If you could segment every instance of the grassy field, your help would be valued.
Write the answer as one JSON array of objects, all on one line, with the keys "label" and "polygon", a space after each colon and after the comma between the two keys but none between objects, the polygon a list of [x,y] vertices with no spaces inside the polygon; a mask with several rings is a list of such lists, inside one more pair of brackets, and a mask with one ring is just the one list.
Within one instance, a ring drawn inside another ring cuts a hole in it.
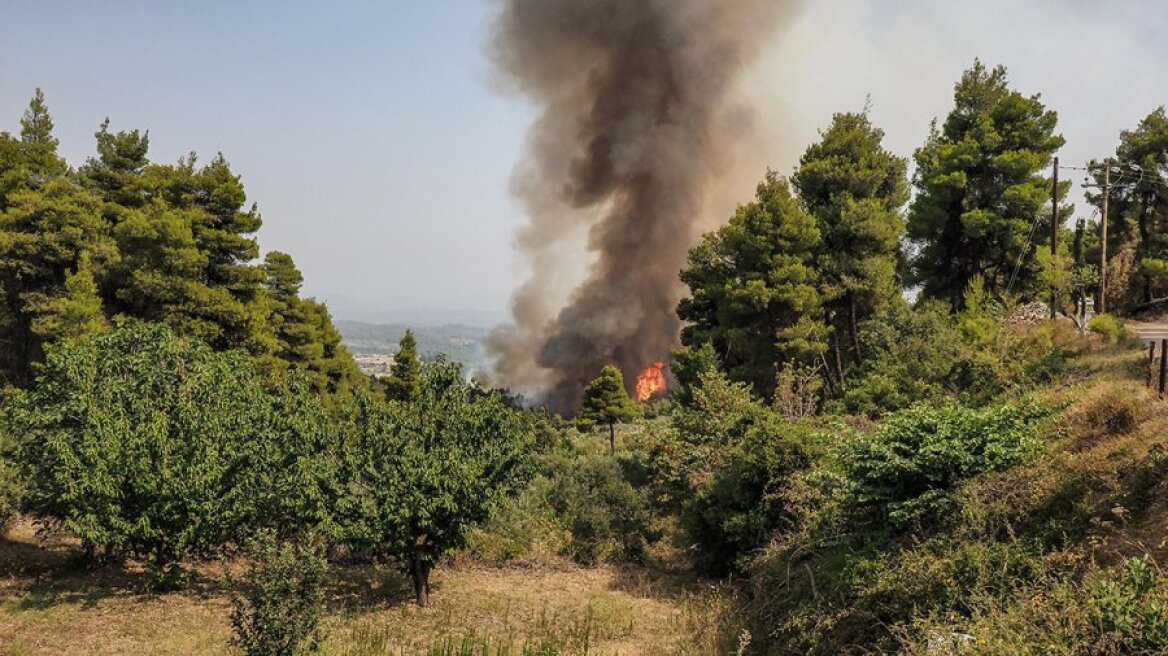
[{"label": "grassy field", "polygon": [[[713,617],[720,609],[720,592],[683,574],[642,568],[580,568],[568,564],[530,568],[487,568],[465,562],[436,569],[431,609],[415,608],[408,581],[389,569],[360,566],[334,568],[329,591],[326,654],[344,655],[462,653],[463,646],[490,647],[521,654],[524,646],[541,654],[656,654],[707,653]],[[230,565],[215,562],[198,565],[196,583],[184,592],[158,595],[145,593],[146,571],[133,565],[84,570],[70,564],[77,546],[65,540],[39,540],[30,524],[17,522],[0,542],[0,655],[96,654],[223,654],[231,639],[230,601],[223,578]]]}]

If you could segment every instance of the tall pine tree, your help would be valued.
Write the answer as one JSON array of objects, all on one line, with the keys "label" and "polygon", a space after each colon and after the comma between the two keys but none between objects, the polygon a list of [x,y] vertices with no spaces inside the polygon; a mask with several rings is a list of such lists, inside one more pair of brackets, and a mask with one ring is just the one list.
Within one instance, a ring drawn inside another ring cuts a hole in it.
[{"label": "tall pine tree", "polygon": [[832,347],[837,378],[843,379],[846,363],[859,363],[864,355],[858,325],[881,307],[896,300],[900,293],[897,277],[900,241],[904,231],[904,221],[899,210],[908,200],[905,160],[891,153],[882,146],[884,132],[872,125],[866,114],[845,113],[835,115],[831,125],[804,154],[792,181],[802,201],[815,218],[822,240],[816,260],[826,320],[833,329]]},{"label": "tall pine tree", "polygon": [[689,288],[691,296],[680,301],[677,315],[689,324],[682,331],[682,343],[694,349],[707,342],[712,345],[730,379],[751,384],[757,394],[772,394],[779,365],[789,361],[815,361],[826,353],[826,327],[822,321],[822,302],[815,262],[822,242],[815,218],[805,211],[791,195],[788,182],[771,171],[758,187],[755,201],[740,207],[727,225],[704,236],[702,242],[688,253],[688,265],[681,273],[681,279]]},{"label": "tall pine tree", "polygon": [[[1006,68],[1000,66],[990,70],[978,60],[955,86],[954,107],[939,130],[934,124],[926,144],[915,153],[917,168],[914,180],[917,193],[908,213],[908,236],[916,250],[911,260],[912,275],[925,297],[946,300],[953,308],[961,308],[963,293],[975,276],[983,276],[987,292],[1000,299],[1008,292],[1031,294],[1037,291],[1038,264],[1034,255],[1035,247],[1049,242],[1049,218],[1040,219],[1051,195],[1051,181],[1041,174],[1065,140],[1055,133],[1058,114],[1045,108],[1037,95],[1028,97],[1009,88]],[[1047,229],[1035,229],[1037,223],[1046,222]],[[1065,196],[1068,186],[1061,187],[1059,196]]]}]

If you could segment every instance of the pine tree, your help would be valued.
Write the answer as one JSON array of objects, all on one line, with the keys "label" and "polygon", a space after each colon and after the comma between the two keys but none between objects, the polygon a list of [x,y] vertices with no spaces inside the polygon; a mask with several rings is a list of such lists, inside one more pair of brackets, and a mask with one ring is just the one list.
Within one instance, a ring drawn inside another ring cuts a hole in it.
[{"label": "pine tree", "polygon": [[740,207],[727,225],[705,236],[700,244],[689,252],[687,268],[680,273],[691,294],[678,305],[678,316],[689,323],[682,331],[682,343],[689,348],[711,343],[730,379],[752,385],[757,394],[771,395],[779,365],[789,361],[812,362],[826,353],[826,328],[822,321],[822,300],[818,290],[819,278],[815,263],[822,242],[815,218],[803,209],[791,195],[787,181],[770,172],[758,187],[755,201]]},{"label": "pine tree", "polygon": [[24,189],[10,194],[8,207],[0,216],[0,300],[4,307],[0,338],[0,379],[22,387],[31,381],[32,364],[41,360],[43,343],[54,339],[40,319],[43,314],[52,314],[59,298],[68,294],[67,283],[70,273],[79,271],[82,253],[89,252],[90,264],[100,267],[115,257],[115,250],[99,212],[100,201],[67,179],[58,178],[48,181],[40,190]]},{"label": "pine tree", "polygon": [[610,445],[610,452],[615,453],[615,424],[631,421],[638,415],[638,408],[629,396],[620,370],[610,365],[604,368],[598,378],[592,381],[585,389],[583,405],[578,420],[579,427],[586,430],[597,424],[607,425],[609,429]]},{"label": "pine tree", "polygon": [[47,299],[34,309],[31,329],[37,336],[46,341],[74,339],[103,330],[107,324],[102,302],[94,275],[94,266],[88,251],[82,251],[75,271],[66,274],[63,294]]},{"label": "pine tree", "polygon": [[897,277],[900,241],[904,231],[904,222],[899,210],[908,200],[906,172],[906,162],[883,148],[883,131],[873,126],[865,114],[846,113],[834,115],[832,124],[804,154],[792,182],[805,206],[815,217],[822,239],[815,262],[819,275],[826,318],[834,333],[833,346],[838,379],[843,380],[845,360],[859,364],[863,356],[858,325],[881,307],[896,300],[900,293]]},{"label": "pine tree", "polygon": [[[1000,300],[1009,292],[1035,293],[1038,269],[1034,254],[1036,247],[1049,242],[1049,227],[1032,231],[1050,200],[1051,181],[1040,174],[1065,140],[1055,133],[1058,114],[1045,108],[1038,95],[1027,97],[1009,88],[1006,69],[1000,66],[989,70],[978,60],[955,86],[955,107],[939,130],[935,123],[926,144],[916,152],[915,198],[909,210],[908,235],[917,250],[911,262],[913,281],[921,285],[923,296],[948,301],[953,308],[961,308],[963,293],[974,277],[981,274],[990,293]],[[1070,185],[1063,185],[1059,194],[1064,197]]]},{"label": "pine tree", "polygon": [[[1092,162],[1097,184],[1103,185],[1102,166],[1112,166],[1110,203],[1108,217],[1108,252],[1115,256],[1126,250],[1134,252],[1135,268],[1127,289],[1109,289],[1109,298],[1115,292],[1125,300],[1118,310],[1124,310],[1168,295],[1168,113],[1161,106],[1144,118],[1134,130],[1122,132],[1115,156],[1104,162]],[[1102,194],[1091,198],[1095,206],[1101,206]]]},{"label": "pine tree", "polygon": [[385,380],[387,397],[393,400],[404,401],[409,401],[415,398],[419,391],[421,366],[417,351],[417,344],[412,330],[407,330],[400,341],[398,352],[395,354],[390,376]]}]

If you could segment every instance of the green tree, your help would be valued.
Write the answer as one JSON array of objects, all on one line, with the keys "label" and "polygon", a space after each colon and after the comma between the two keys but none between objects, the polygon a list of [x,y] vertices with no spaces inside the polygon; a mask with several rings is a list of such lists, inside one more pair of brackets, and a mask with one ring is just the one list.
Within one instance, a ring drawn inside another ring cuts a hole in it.
[{"label": "green tree", "polygon": [[65,273],[64,294],[49,298],[34,306],[34,316],[31,327],[35,334],[46,341],[56,339],[75,339],[104,329],[107,324],[103,309],[102,301],[94,275],[94,268],[88,251],[81,251],[75,271]]},{"label": "green tree", "polygon": [[[943,300],[960,309],[963,293],[975,275],[981,275],[990,293],[1001,300],[1008,291],[1035,293],[1037,270],[1034,248],[1048,242],[1049,228],[1032,230],[1051,197],[1051,180],[1040,174],[1065,140],[1055,133],[1058,114],[1045,108],[1038,96],[1027,97],[1009,88],[1006,69],[1000,66],[989,70],[978,60],[955,86],[955,106],[939,130],[935,124],[927,141],[914,155],[917,166],[914,182],[917,192],[909,211],[907,232],[916,252],[911,261],[913,282],[921,285],[923,297]],[[1059,195],[1064,198],[1070,183],[1060,186]],[[1070,209],[1060,212],[1060,222]]]},{"label": "green tree", "polygon": [[[99,200],[64,177],[48,181],[41,189],[24,189],[13,192],[8,198],[8,207],[0,215],[0,300],[3,306],[0,317],[0,378],[21,387],[31,382],[32,365],[42,358],[42,344],[55,338],[49,331],[62,299],[68,296],[67,282],[71,273],[76,277],[84,253],[89,253],[90,265],[103,266],[115,257],[115,250],[99,210]],[[82,279],[73,281],[75,287],[83,283],[84,273]]]},{"label": "green tree", "polygon": [[343,396],[360,384],[362,378],[333,323],[326,306],[310,298],[306,299],[299,296],[303,276],[289,255],[276,250],[266,254],[263,266],[269,313],[270,329],[274,334],[275,346],[271,352],[260,357],[265,369],[270,372],[281,371],[291,367],[300,371],[308,378],[319,393]]},{"label": "green tree", "polygon": [[172,582],[181,572],[177,565],[181,559],[243,537],[266,521],[286,531],[325,524],[326,509],[336,503],[321,483],[319,450],[337,442],[318,400],[295,401],[266,390],[265,382],[243,353],[218,353],[193,339],[180,337],[162,325],[133,323],[109,332],[51,346],[36,387],[15,397],[6,418],[8,433],[19,436],[18,458],[28,489],[26,508],[36,516],[58,520],[87,545],[115,556],[136,555],[150,561],[160,582]]},{"label": "green tree", "polygon": [[417,351],[417,343],[412,330],[407,329],[405,333],[399,342],[399,349],[395,355],[390,376],[384,381],[386,388],[387,397],[393,400],[408,401],[416,397],[420,390],[420,383],[421,365]]},{"label": "green tree", "polygon": [[6,134],[0,135],[0,211],[6,206],[5,198],[15,189],[39,189],[50,180],[64,176],[68,170],[66,163],[57,153],[59,143],[53,134],[54,123],[48,110],[42,91],[38,87],[20,122],[20,136],[17,141]]},{"label": "green tree", "polygon": [[610,365],[605,367],[597,378],[588,384],[585,390],[583,404],[578,419],[579,426],[586,430],[597,424],[607,425],[609,429],[610,443],[610,452],[615,453],[615,424],[631,421],[639,414],[637,406],[628,395],[621,372],[615,367]]},{"label": "green tree", "polygon": [[896,300],[900,293],[897,277],[900,241],[904,231],[904,222],[899,210],[908,200],[905,160],[892,154],[882,146],[884,132],[872,125],[866,114],[845,113],[835,115],[831,125],[804,154],[791,181],[805,206],[815,217],[822,239],[815,262],[818,271],[825,317],[834,332],[833,346],[837,379],[843,381],[845,361],[861,363],[863,356],[859,325],[881,307]]},{"label": "green tree", "polygon": [[[1162,106],[1145,117],[1135,129],[1122,132],[1115,156],[1104,162],[1094,162],[1096,183],[1103,185],[1102,166],[1112,166],[1108,234],[1108,249],[1113,258],[1126,250],[1134,252],[1135,270],[1129,280],[1130,288],[1114,291],[1125,301],[1119,310],[1124,310],[1168,295],[1168,114]],[[1096,206],[1102,205],[1102,193],[1091,198]]]},{"label": "green tree", "polygon": [[682,331],[682,343],[688,347],[711,343],[731,379],[751,384],[757,393],[768,395],[773,391],[778,366],[787,361],[812,361],[826,353],[826,328],[822,321],[822,300],[817,288],[819,280],[815,262],[822,240],[814,217],[800,207],[792,196],[787,181],[771,171],[757,189],[756,201],[740,207],[727,225],[703,237],[702,243],[690,251],[681,279],[690,289],[690,297],[680,301],[678,316],[689,323]]},{"label": "green tree", "polygon": [[487,518],[491,508],[507,495],[513,494],[524,480],[534,442],[532,426],[523,413],[507,406],[499,393],[489,393],[465,381],[460,365],[438,362],[423,366],[419,393],[413,401],[385,403],[364,393],[357,395],[353,424],[344,448],[343,487],[350,492],[337,505],[346,522],[350,542],[355,550],[390,557],[413,580],[418,605],[429,605],[429,577],[434,566],[444,556],[466,545],[469,528]]}]

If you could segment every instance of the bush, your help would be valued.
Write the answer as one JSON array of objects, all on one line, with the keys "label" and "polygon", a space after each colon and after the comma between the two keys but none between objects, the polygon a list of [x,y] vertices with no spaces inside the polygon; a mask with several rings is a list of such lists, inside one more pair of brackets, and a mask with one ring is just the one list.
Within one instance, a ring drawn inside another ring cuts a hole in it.
[{"label": "bush", "polygon": [[473,557],[482,561],[500,563],[519,561],[541,563],[568,554],[572,536],[552,507],[550,501],[552,481],[545,476],[541,475],[534,478],[526,488],[516,497],[505,501],[494,508],[488,522],[469,531],[467,551]]},{"label": "bush", "polygon": [[648,545],[658,537],[652,526],[652,517],[647,496],[628,481],[619,463],[608,456],[580,456],[575,458],[555,458],[551,461],[547,494],[549,505],[571,536],[566,555],[583,564],[626,561],[637,562],[643,559]]},{"label": "bush", "polygon": [[853,443],[845,459],[845,472],[851,487],[850,495],[855,517],[872,518],[898,529],[934,523],[952,503],[951,493],[960,482],[980,473],[1000,470],[1023,461],[1038,451],[1040,443],[1036,434],[1036,422],[1047,413],[1033,404],[1005,405],[990,410],[976,410],[949,401],[939,406],[919,405],[889,416],[878,431]]},{"label": "bush", "polygon": [[324,585],[327,573],[323,544],[319,540],[307,539],[298,543],[278,542],[272,533],[263,533],[255,539],[250,550],[250,564],[233,599],[232,625],[235,631],[235,644],[248,656],[296,656],[318,651],[321,638],[320,623],[324,598]]},{"label": "bush", "polygon": [[682,526],[693,541],[695,564],[704,573],[719,576],[741,570],[744,561],[768,543],[776,531],[792,518],[781,493],[790,475],[807,464],[807,458],[800,442],[798,429],[774,417],[771,421],[753,426],[739,443],[724,448],[719,465],[715,467],[708,478],[695,486],[694,493],[683,506]]},{"label": "bush", "polygon": [[1100,314],[1092,317],[1088,325],[1088,329],[1093,333],[1101,336],[1109,343],[1117,343],[1126,337],[1126,331],[1123,325],[1118,319],[1111,315],[1107,314]]}]

